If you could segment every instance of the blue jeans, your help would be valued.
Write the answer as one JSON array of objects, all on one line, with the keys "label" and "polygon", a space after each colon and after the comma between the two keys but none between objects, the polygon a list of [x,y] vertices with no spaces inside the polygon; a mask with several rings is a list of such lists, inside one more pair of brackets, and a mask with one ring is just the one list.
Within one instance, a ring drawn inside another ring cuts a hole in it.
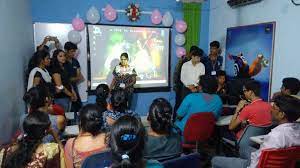
[{"label": "blue jeans", "polygon": [[249,164],[250,162],[248,160],[234,157],[229,157],[215,156],[217,157],[213,157],[212,161],[211,159],[212,167],[215,168],[246,168]]},{"label": "blue jeans", "polygon": [[71,102],[69,98],[55,98],[54,101],[54,103],[59,105],[63,108],[65,112],[69,112],[71,107]]}]

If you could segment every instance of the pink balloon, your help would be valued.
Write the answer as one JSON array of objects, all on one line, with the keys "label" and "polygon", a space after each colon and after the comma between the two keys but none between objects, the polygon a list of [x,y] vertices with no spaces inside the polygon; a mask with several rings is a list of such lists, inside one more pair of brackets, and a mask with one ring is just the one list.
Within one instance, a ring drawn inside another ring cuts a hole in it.
[{"label": "pink balloon", "polygon": [[79,31],[83,30],[85,26],[84,23],[84,22],[81,18],[77,17],[75,17],[72,21],[72,25],[74,30]]},{"label": "pink balloon", "polygon": [[181,20],[180,21],[176,21],[176,31],[180,33],[184,33],[187,29],[187,25],[185,21]]},{"label": "pink balloon", "polygon": [[117,17],[117,13],[115,9],[113,9],[111,5],[107,5],[105,8],[104,13],[105,18],[109,21],[114,21]]},{"label": "pink balloon", "polygon": [[180,58],[186,55],[186,51],[185,48],[181,47],[177,47],[176,52],[177,57]]},{"label": "pink balloon", "polygon": [[151,17],[151,21],[152,23],[158,25],[156,24],[160,24],[162,20],[162,16],[160,12],[158,11],[160,10],[155,9],[152,13]]}]

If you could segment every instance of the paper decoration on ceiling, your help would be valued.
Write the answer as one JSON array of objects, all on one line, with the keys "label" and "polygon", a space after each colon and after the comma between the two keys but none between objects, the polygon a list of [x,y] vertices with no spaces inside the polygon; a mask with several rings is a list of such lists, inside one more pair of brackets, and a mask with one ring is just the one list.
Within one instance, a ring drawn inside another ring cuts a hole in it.
[{"label": "paper decoration on ceiling", "polygon": [[133,3],[129,5],[128,6],[126,10],[125,8],[126,14],[128,17],[130,21],[136,21],[138,20],[141,13],[140,14],[140,9],[138,4],[133,4]]}]

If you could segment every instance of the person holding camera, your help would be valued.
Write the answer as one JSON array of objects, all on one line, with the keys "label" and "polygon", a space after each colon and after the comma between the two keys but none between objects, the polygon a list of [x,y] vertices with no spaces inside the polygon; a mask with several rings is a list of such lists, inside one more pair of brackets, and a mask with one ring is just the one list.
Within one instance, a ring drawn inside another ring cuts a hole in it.
[{"label": "person holding camera", "polygon": [[55,48],[58,49],[60,48],[60,44],[58,38],[55,36],[49,36],[49,35],[45,37],[42,43],[42,45],[41,43],[38,47],[37,45],[37,51],[45,50],[45,51],[49,52],[49,46],[48,48],[47,43],[52,41],[53,43],[54,41]]}]

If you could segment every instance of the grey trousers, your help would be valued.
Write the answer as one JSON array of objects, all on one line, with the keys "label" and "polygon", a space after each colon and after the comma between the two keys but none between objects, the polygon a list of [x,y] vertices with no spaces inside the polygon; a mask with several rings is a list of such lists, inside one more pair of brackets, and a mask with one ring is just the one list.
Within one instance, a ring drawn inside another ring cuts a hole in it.
[{"label": "grey trousers", "polygon": [[240,153],[240,158],[232,157],[227,157],[219,156],[213,157],[212,161],[211,159],[212,167],[215,168],[245,168],[250,165],[251,153],[257,150],[258,149],[249,146],[249,147],[242,151],[244,153]]},{"label": "grey trousers", "polygon": [[217,157],[213,157],[212,162],[211,160],[212,166],[214,168],[245,168],[249,165],[249,161],[248,160],[234,157],[229,157],[215,156]]}]

